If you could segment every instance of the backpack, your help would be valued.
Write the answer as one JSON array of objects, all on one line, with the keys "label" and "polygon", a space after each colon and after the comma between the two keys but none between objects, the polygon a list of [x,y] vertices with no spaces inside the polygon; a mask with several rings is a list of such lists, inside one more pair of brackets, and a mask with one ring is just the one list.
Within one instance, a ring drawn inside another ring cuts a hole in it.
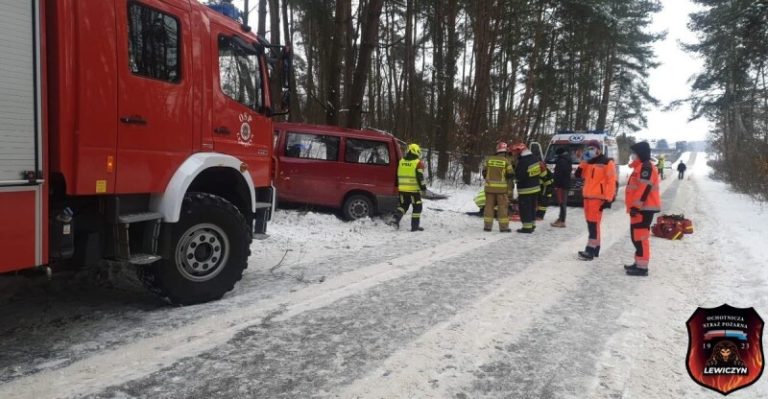
[{"label": "backpack", "polygon": [[693,234],[693,222],[683,216],[685,215],[660,215],[657,219],[656,223],[652,228],[652,232],[655,236],[672,240],[679,240],[683,238],[685,234]]}]

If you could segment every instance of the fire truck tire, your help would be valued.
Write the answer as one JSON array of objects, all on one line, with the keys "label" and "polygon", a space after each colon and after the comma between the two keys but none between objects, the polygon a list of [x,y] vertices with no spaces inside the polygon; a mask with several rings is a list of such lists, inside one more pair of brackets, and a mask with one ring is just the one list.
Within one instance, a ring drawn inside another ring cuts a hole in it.
[{"label": "fire truck tire", "polygon": [[375,213],[373,201],[367,196],[360,194],[355,194],[348,197],[344,202],[342,209],[342,213],[345,220],[350,221],[372,217]]},{"label": "fire truck tire", "polygon": [[139,277],[150,290],[178,305],[189,305],[207,302],[219,299],[226,293],[233,289],[235,284],[240,280],[247,265],[252,237],[246,219],[236,207],[221,197],[204,193],[189,193],[185,196],[179,222],[167,225],[170,229],[168,237],[163,246],[163,259],[152,265],[139,268]]}]

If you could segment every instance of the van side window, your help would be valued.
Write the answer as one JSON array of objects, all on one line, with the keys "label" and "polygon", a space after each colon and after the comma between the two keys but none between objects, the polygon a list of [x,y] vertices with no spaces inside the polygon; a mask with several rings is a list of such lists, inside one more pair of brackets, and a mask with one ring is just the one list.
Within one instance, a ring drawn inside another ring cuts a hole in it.
[{"label": "van side window", "polygon": [[219,47],[219,69],[221,90],[230,98],[254,110],[260,110],[262,103],[262,89],[261,74],[259,68],[259,60],[254,48],[248,47],[243,43],[230,37],[220,36],[218,41]]},{"label": "van side window", "polygon": [[354,139],[346,139],[345,161],[349,163],[355,163],[377,165],[389,165],[390,161],[389,148],[388,143],[379,141]]},{"label": "van side window", "polygon": [[286,139],[285,156],[295,158],[334,161],[338,161],[340,142],[340,138],[335,136],[288,132]]},{"label": "van side window", "polygon": [[129,60],[129,67],[132,73],[153,79],[176,83],[181,80],[180,59],[179,20],[173,16],[144,6],[131,0],[128,4]]}]

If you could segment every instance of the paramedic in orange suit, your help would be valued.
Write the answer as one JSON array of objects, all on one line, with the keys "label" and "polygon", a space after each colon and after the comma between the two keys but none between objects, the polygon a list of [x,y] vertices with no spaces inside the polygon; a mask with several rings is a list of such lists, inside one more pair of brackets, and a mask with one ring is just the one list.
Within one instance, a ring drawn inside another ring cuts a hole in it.
[{"label": "paramedic in orange suit", "polygon": [[651,151],[648,142],[642,142],[631,146],[633,160],[630,164],[633,170],[626,188],[625,202],[627,211],[630,216],[631,239],[636,249],[634,264],[625,266],[626,274],[634,276],[647,276],[650,257],[650,228],[654,214],[661,211],[660,182],[658,170],[651,163]]},{"label": "paramedic in orange suit", "polygon": [[575,177],[584,179],[583,193],[584,203],[584,211],[588,227],[589,237],[585,250],[578,253],[580,259],[590,261],[599,256],[601,243],[601,226],[602,214],[605,209],[610,208],[616,197],[616,166],[614,161],[603,154],[601,142],[593,140],[586,143],[586,149],[581,156],[582,160],[576,172]]}]

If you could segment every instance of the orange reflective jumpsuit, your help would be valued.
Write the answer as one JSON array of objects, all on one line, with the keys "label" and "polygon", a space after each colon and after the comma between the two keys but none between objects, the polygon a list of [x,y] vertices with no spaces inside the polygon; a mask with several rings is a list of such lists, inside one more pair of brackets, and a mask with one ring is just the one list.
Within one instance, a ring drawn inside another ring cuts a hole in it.
[{"label": "orange reflective jumpsuit", "polygon": [[582,192],[584,200],[584,211],[589,233],[589,238],[585,252],[595,257],[599,257],[601,242],[601,228],[602,212],[615,200],[616,192],[616,166],[613,160],[602,154],[588,161],[582,161],[574,176],[584,178],[584,184]]},{"label": "orange reflective jumpsuit", "polygon": [[635,256],[635,265],[641,269],[647,269],[650,259],[650,227],[653,219],[653,215],[661,210],[660,185],[660,177],[658,171],[650,161],[650,149],[646,155],[642,148],[633,146],[632,150],[636,152],[639,158],[629,165],[634,168],[626,188],[625,203],[627,211],[630,215],[631,231],[631,239],[636,249]]}]

